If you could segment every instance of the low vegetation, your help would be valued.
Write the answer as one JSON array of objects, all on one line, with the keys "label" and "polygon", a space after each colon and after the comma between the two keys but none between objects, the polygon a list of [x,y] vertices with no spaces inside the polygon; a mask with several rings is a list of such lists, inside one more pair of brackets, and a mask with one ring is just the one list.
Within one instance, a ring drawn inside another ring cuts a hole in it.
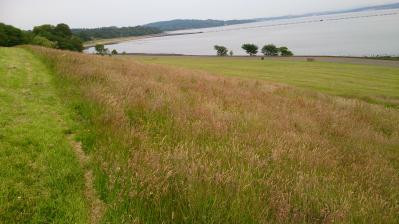
[{"label": "low vegetation", "polygon": [[[96,189],[107,208],[102,220],[106,223],[322,223],[328,222],[398,223],[399,203],[399,151],[399,114],[397,110],[356,100],[341,98],[258,80],[250,80],[212,75],[204,72],[141,63],[126,57],[102,57],[35,47],[29,47],[30,51],[47,63],[56,73],[63,99],[74,112],[75,121],[83,125],[78,131],[78,137],[92,162],[90,166],[94,172]],[[281,65],[298,66],[296,70],[300,75],[307,73],[302,64],[283,64],[275,62],[284,72],[294,68]],[[190,59],[177,58],[183,63],[194,64]],[[323,65],[316,62],[308,64],[319,69]],[[239,73],[252,72],[245,65]],[[228,62],[232,65],[243,63],[237,60]],[[358,67],[352,66],[354,76]],[[367,67],[363,71],[376,69]]]}]

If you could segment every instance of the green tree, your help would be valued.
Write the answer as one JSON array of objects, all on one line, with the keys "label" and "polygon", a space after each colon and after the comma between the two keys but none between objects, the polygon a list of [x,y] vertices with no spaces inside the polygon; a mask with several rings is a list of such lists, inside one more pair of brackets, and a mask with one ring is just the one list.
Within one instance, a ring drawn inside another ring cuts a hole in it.
[{"label": "green tree", "polygon": [[44,37],[49,40],[55,43],[56,43],[56,48],[74,51],[79,51],[80,53],[83,49],[83,44],[80,38],[76,36],[72,35],[72,33],[68,25],[64,24],[59,24],[56,26],[54,26],[47,24],[43,25],[34,27],[33,32],[34,35],[38,35]]},{"label": "green tree", "polygon": [[251,56],[253,56],[257,54],[258,53],[258,49],[259,49],[257,45],[253,44],[243,44],[242,46],[242,50],[243,48],[246,52],[248,54]]},{"label": "green tree", "polygon": [[36,36],[32,39],[31,44],[36,45],[38,45],[50,48],[55,48],[56,46],[56,44],[55,43],[51,41],[46,38],[39,35]]},{"label": "green tree", "polygon": [[234,56],[234,52],[231,50],[229,53],[230,56]]},{"label": "green tree", "polygon": [[118,53],[116,49],[113,49],[111,53],[113,55],[117,55]]},{"label": "green tree", "polygon": [[0,23],[0,46],[2,46],[9,47],[26,43],[23,31],[19,29],[9,25],[3,24],[5,23]]},{"label": "green tree", "polygon": [[71,36],[69,40],[71,44],[72,47],[69,50],[75,51],[82,52],[83,50],[84,49],[82,40],[79,37],[75,36]]},{"label": "green tree", "polygon": [[104,55],[108,53],[108,49],[106,48],[105,47],[103,44],[97,44],[96,46],[95,44],[95,49],[97,53],[97,54],[102,55]]},{"label": "green tree", "polygon": [[286,47],[284,46],[279,48],[278,48],[280,55],[283,56],[288,57],[286,56],[291,56],[295,55]]},{"label": "green tree", "polygon": [[49,24],[43,24],[45,25],[35,26],[33,30],[34,35],[39,35],[45,37],[49,40],[53,38],[48,38],[51,37],[55,36],[53,35],[55,27]]},{"label": "green tree", "polygon": [[276,46],[272,44],[267,44],[269,45],[265,45],[262,49],[262,53],[266,56],[277,56],[279,52],[279,50]]},{"label": "green tree", "polygon": [[228,50],[226,47],[222,46],[215,45],[214,48],[217,52],[217,56],[227,56]]},{"label": "green tree", "polygon": [[77,32],[76,34],[81,40],[85,41],[89,41],[93,38],[89,38],[91,37],[85,32]]},{"label": "green tree", "polygon": [[114,27],[105,27],[89,29],[72,29],[72,33],[73,33],[78,36],[83,40],[86,41],[94,39],[103,39],[114,38],[134,36],[141,36],[146,35],[157,34],[162,33],[162,31],[156,28],[146,26],[124,27],[118,27],[112,26]]},{"label": "green tree", "polygon": [[55,34],[59,35],[60,36],[67,37],[71,37],[72,35],[72,33],[68,25],[63,23],[61,23],[57,25],[54,29]]}]

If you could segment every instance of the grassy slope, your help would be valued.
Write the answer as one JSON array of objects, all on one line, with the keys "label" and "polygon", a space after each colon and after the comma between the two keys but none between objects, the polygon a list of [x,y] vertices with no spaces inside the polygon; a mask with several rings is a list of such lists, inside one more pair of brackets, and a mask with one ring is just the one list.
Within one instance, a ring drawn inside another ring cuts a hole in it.
[{"label": "grassy slope", "polygon": [[102,199],[108,206],[103,221],[113,223],[276,223],[318,223],[323,222],[356,223],[397,223],[399,210],[399,117],[397,110],[358,101],[324,95],[261,81],[221,77],[195,71],[138,63],[130,59],[92,56],[35,47],[31,50],[53,67],[62,83],[63,97],[76,114],[76,119],[85,127],[78,133],[85,150],[92,157],[96,188]]},{"label": "grassy slope", "polygon": [[239,58],[173,57],[135,56],[135,58],[145,62],[165,64],[195,69],[201,69],[215,73],[246,78],[252,78],[269,80],[289,84],[296,86],[319,91],[335,95],[356,98],[360,98],[370,102],[380,103],[399,107],[399,68],[394,68],[378,66],[356,65],[351,64],[316,62],[309,63],[307,62],[289,61],[251,60]]},{"label": "grassy slope", "polygon": [[68,131],[67,124],[63,121],[67,119],[66,111],[57,96],[48,69],[37,59],[25,50],[14,48],[0,48],[0,223],[85,223],[87,219],[87,209],[85,203],[83,190],[84,186],[83,172],[65,137]]}]

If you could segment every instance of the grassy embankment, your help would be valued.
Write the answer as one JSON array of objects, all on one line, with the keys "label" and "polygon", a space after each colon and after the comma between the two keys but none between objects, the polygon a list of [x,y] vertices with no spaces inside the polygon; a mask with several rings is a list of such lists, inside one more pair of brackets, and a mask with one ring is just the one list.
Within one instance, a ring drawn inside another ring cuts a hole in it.
[{"label": "grassy embankment", "polygon": [[[202,72],[164,66],[143,64],[131,59],[93,56],[33,47],[33,52],[44,60],[57,72],[63,99],[75,113],[75,121],[83,125],[78,132],[78,137],[83,144],[84,150],[92,159],[91,167],[94,171],[96,189],[107,206],[103,221],[113,223],[263,223],[268,222],[291,223],[305,222],[310,223],[331,222],[392,223],[399,222],[399,140],[399,114],[397,110],[356,100],[341,98],[263,81],[217,76]],[[352,81],[359,71],[370,72],[371,67],[344,66],[344,71],[333,65],[315,63],[310,65],[273,63],[266,62],[272,69],[267,74],[272,78],[272,71],[280,73],[276,81],[300,83],[304,86],[327,86],[332,81],[331,66],[350,76]],[[376,86],[388,86],[388,97],[396,94],[383,77],[397,78],[387,69],[381,68],[379,76],[372,76]],[[234,69],[241,65],[234,75],[256,77],[249,72],[254,67],[238,62],[230,64]],[[361,78],[359,84],[351,83],[361,91],[371,85]],[[313,81],[307,72],[315,70],[322,74]],[[298,72],[297,78],[286,76],[290,81],[284,81],[284,73],[294,74],[291,69]],[[221,70],[228,70],[226,63],[219,66]],[[337,77],[341,82],[345,82],[345,77]],[[304,73],[310,84],[305,84]]]},{"label": "grassy embankment", "polygon": [[148,56],[134,56],[134,58],[147,63],[153,63],[171,65],[193,69],[200,69],[214,73],[245,78],[262,79],[293,85],[299,87],[345,97],[350,98],[356,98],[371,102],[399,108],[399,68],[368,65],[359,65],[339,63],[319,62],[285,61],[266,60],[264,61],[239,58],[192,57]]},{"label": "grassy embankment", "polygon": [[36,58],[26,50],[14,48],[0,48],[0,223],[85,223],[88,219],[88,210],[85,199],[83,171],[76,158],[66,137],[70,130],[70,125],[66,109],[57,96],[49,70]]}]

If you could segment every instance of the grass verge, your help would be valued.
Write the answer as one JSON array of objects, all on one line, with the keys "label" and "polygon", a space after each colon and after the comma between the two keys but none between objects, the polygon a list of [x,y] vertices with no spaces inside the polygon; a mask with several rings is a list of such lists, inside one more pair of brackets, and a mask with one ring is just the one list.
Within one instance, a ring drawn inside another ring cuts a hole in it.
[{"label": "grass verge", "polygon": [[87,208],[84,196],[84,185],[83,172],[65,136],[71,131],[68,122],[68,116],[56,93],[51,75],[45,65],[24,49],[12,48],[0,48],[0,223],[86,223],[88,217]]}]

